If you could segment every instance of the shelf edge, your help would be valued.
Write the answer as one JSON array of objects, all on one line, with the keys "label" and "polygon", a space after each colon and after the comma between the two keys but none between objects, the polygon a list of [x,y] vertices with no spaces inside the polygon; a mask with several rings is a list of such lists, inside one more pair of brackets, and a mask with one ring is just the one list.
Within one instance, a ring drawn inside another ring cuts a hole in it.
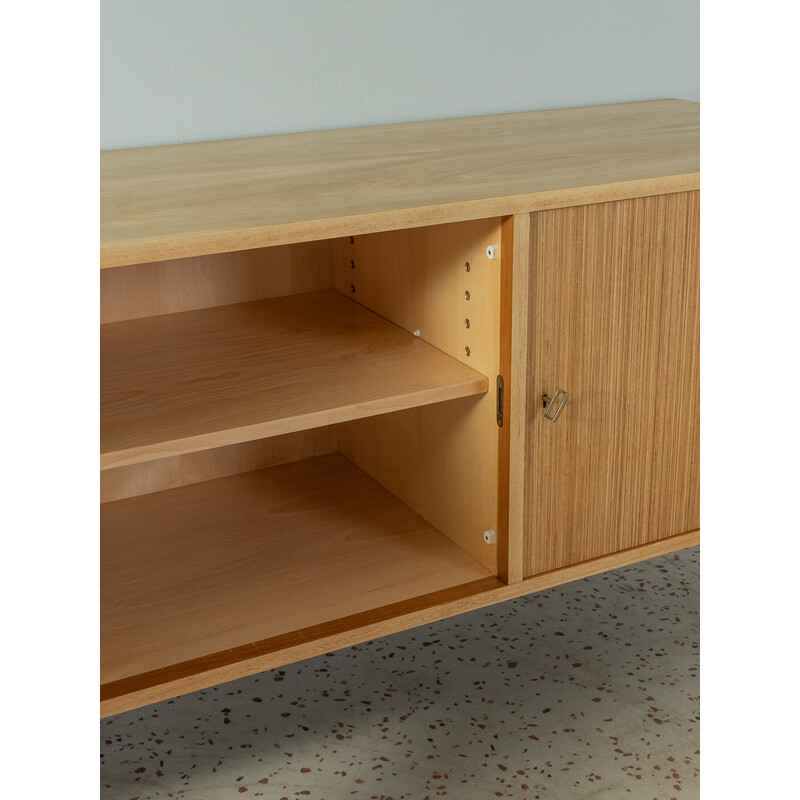
[{"label": "shelf edge", "polygon": [[361,403],[288,418],[267,421],[247,426],[200,434],[194,436],[101,453],[100,464],[101,471],[219,447],[328,426],[334,424],[481,394],[488,392],[488,377],[479,374],[475,379],[448,385]]}]

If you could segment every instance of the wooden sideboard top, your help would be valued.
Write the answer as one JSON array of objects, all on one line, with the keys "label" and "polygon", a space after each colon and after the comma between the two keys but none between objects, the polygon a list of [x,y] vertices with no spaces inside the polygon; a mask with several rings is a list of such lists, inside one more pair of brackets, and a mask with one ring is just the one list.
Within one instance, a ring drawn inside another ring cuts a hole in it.
[{"label": "wooden sideboard top", "polygon": [[627,103],[118,150],[101,152],[101,268],[486,217],[699,188],[699,104],[673,99]]}]

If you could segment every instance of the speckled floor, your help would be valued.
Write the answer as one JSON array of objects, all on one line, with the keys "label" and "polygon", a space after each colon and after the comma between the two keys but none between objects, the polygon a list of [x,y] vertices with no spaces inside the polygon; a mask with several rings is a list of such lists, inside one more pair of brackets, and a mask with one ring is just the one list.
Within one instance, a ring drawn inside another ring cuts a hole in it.
[{"label": "speckled floor", "polygon": [[699,797],[699,548],[692,548],[396,635],[101,721],[101,798],[121,800],[174,797],[189,800],[224,800],[235,797],[390,800],[474,799],[565,800],[630,797],[651,800],[686,800]]}]

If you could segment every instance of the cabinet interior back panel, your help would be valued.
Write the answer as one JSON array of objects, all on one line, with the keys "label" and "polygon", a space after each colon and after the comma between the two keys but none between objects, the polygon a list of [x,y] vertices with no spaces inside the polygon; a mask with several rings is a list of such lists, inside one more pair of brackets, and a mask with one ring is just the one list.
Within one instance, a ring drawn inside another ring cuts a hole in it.
[{"label": "cabinet interior back panel", "polygon": [[100,274],[101,300],[101,323],[116,322],[322,290],[332,287],[331,265],[332,241],[324,240],[281,246],[269,247],[125,266],[112,270],[102,270]]},{"label": "cabinet interior back panel", "polygon": [[337,452],[338,448],[336,425],[317,428],[178,455],[101,471],[100,476],[101,503],[109,502],[179,487],[311,458]]},{"label": "cabinet interior back panel", "polygon": [[[530,576],[699,528],[699,192],[694,191],[542,212],[532,215],[529,360],[531,375],[528,411],[530,460],[526,499],[526,518],[532,521],[525,542],[525,576]],[[544,419],[541,396],[561,388],[569,392],[569,401],[555,424]]]}]

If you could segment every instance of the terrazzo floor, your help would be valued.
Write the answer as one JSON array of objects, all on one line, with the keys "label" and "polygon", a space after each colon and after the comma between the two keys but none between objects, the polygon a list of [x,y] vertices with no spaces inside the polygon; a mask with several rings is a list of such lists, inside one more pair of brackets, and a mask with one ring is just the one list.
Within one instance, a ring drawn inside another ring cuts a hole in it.
[{"label": "terrazzo floor", "polygon": [[649,800],[688,800],[699,797],[699,548],[692,548],[255,676],[101,720],[101,799],[108,800],[266,798],[324,800],[432,800],[441,796],[458,800],[581,800],[628,797]]}]

